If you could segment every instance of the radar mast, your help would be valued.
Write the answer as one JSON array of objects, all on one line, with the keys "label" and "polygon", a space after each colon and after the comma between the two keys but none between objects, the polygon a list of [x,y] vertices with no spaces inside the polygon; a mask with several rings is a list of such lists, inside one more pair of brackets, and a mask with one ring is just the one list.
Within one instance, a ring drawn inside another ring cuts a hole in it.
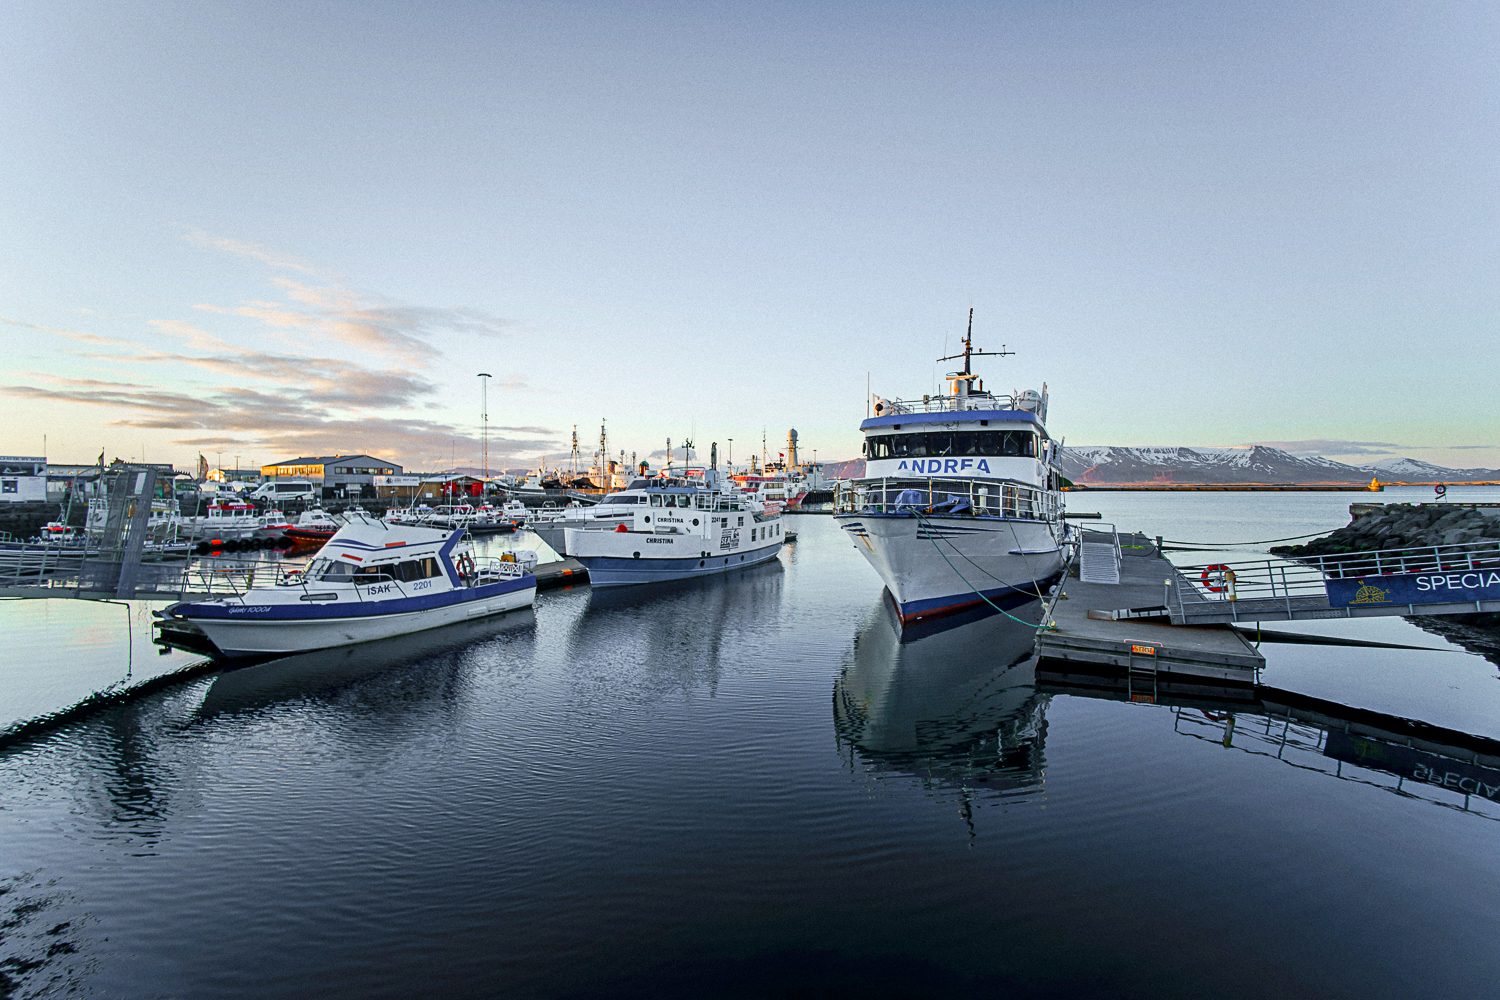
[{"label": "radar mast", "polygon": [[965,396],[975,391],[983,391],[982,381],[972,371],[970,358],[980,356],[1011,356],[1015,353],[1006,351],[1004,343],[1000,352],[987,352],[973,348],[972,333],[973,306],[969,312],[967,333],[963,339],[964,350],[960,354],[939,358],[939,362],[962,358],[964,362],[963,370],[946,376],[952,386],[953,396]]}]

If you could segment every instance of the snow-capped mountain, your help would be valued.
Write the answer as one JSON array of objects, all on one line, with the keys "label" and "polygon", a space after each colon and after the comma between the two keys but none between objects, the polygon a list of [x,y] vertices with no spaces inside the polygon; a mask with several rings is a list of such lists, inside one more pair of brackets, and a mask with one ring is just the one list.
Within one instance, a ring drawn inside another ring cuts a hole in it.
[{"label": "snow-capped mountain", "polygon": [[1396,458],[1392,457],[1362,466],[1376,473],[1383,479],[1387,476],[1412,481],[1432,481],[1495,480],[1500,477],[1496,470],[1480,468],[1452,469],[1409,458]]},{"label": "snow-capped mountain", "polygon": [[1222,448],[1085,446],[1065,448],[1062,458],[1064,474],[1081,485],[1092,483],[1274,483],[1297,484],[1322,483],[1367,483],[1373,476],[1385,481],[1401,480],[1422,482],[1500,479],[1500,471],[1483,469],[1452,470],[1411,459],[1388,459],[1369,465],[1354,466],[1315,456],[1299,457],[1279,449],[1262,446]]}]

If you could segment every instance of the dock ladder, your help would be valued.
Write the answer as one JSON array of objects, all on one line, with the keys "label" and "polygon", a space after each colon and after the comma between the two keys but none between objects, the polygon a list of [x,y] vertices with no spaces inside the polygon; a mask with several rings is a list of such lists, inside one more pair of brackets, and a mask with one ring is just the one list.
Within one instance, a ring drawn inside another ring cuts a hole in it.
[{"label": "dock ladder", "polygon": [[1125,674],[1128,701],[1155,705],[1158,698],[1158,657],[1162,646],[1159,642],[1140,640],[1126,640],[1128,654]]}]

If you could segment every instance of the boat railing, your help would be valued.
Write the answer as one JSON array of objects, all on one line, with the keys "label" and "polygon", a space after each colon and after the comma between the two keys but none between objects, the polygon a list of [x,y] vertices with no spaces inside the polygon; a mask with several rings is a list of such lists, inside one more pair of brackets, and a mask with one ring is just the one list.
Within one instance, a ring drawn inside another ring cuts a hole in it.
[{"label": "boat railing", "polygon": [[923,514],[950,517],[1004,517],[1032,520],[1055,521],[1061,517],[1062,499],[1058,493],[1012,482],[995,481],[884,478],[879,480],[856,480],[841,482],[835,492],[833,514]]},{"label": "boat railing", "polygon": [[919,399],[904,400],[898,399],[890,400],[882,399],[877,405],[876,416],[885,416],[924,413],[947,412],[957,412],[973,410],[1015,409],[1015,399],[1009,395],[997,396],[985,390],[961,395],[947,394],[925,395]]}]

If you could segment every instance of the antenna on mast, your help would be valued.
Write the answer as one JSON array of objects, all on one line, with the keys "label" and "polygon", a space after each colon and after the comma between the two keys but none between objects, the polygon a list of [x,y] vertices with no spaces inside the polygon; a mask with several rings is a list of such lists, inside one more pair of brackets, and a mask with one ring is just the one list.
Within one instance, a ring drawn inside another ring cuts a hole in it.
[{"label": "antenna on mast", "polygon": [[[973,388],[972,383],[978,379],[972,372],[970,358],[982,356],[1012,356],[1015,352],[1006,351],[1004,343],[1000,352],[989,352],[974,349],[972,343],[973,306],[969,311],[967,332],[963,340],[964,349],[962,353],[937,359],[939,362],[961,358],[964,362],[963,370],[946,376],[954,385],[954,395],[965,395]],[[962,393],[959,389],[959,382],[965,383]]]}]

